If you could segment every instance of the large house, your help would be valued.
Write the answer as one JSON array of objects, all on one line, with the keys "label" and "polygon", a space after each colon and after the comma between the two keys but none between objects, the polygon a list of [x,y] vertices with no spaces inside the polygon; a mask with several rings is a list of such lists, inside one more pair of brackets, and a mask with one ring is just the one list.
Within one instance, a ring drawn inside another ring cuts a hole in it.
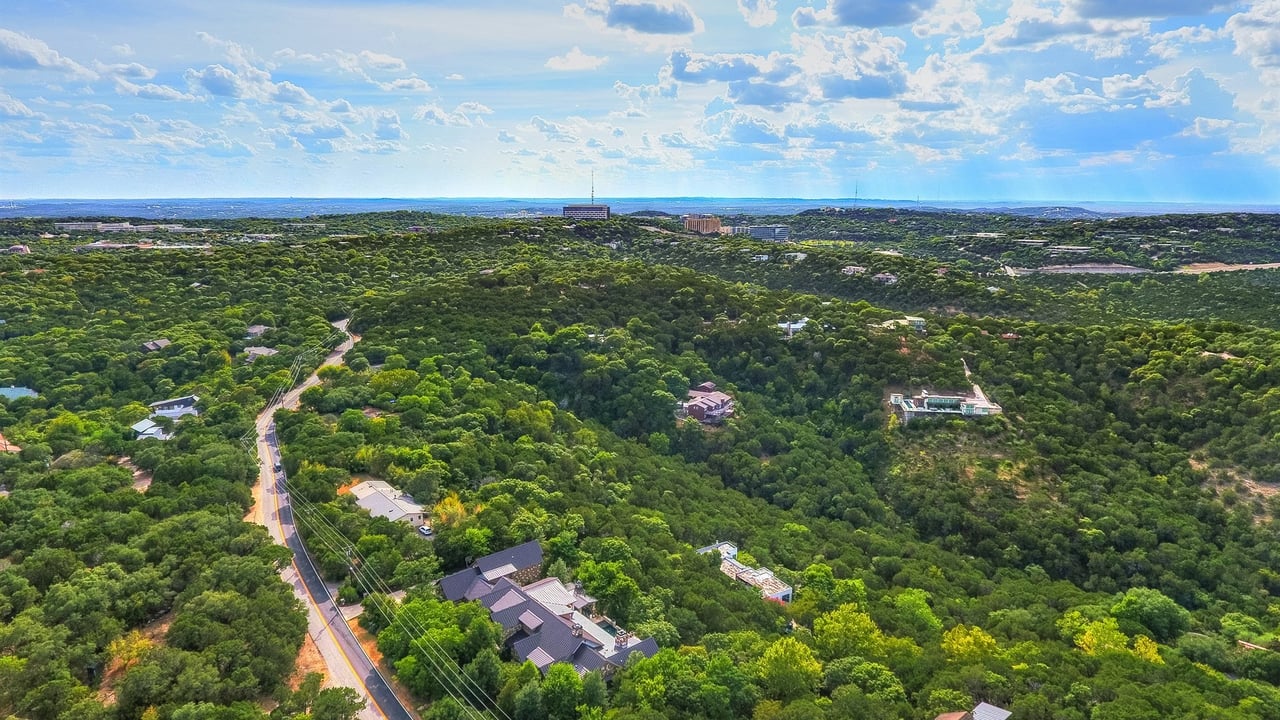
[{"label": "large house", "polygon": [[1007,720],[1012,716],[1012,712],[986,702],[981,702],[970,712],[954,712],[938,715],[934,720]]},{"label": "large house", "polygon": [[580,675],[597,670],[606,676],[623,666],[630,655],[652,656],[659,648],[653,639],[640,640],[595,610],[596,599],[585,594],[580,586],[566,584],[554,577],[537,580],[529,577],[539,575],[542,559],[541,547],[536,540],[477,559],[471,567],[440,580],[441,593],[452,602],[476,600],[489,610],[491,619],[503,628],[505,642],[519,661],[531,661],[543,672],[555,662],[570,663]]},{"label": "large house", "polygon": [[764,599],[788,604],[793,598],[793,588],[775,576],[772,571],[766,568],[752,568],[737,560],[738,548],[730,542],[717,542],[719,543],[697,549],[698,554],[707,554],[713,551],[719,551],[721,560],[720,569],[723,574],[758,589]]},{"label": "large house", "polygon": [[714,382],[705,382],[688,391],[688,400],[682,403],[678,413],[683,416],[693,418],[704,424],[717,424],[734,414],[735,406],[734,399],[729,395],[721,391],[717,390]]},{"label": "large house", "polygon": [[199,400],[199,396],[189,395],[155,402],[150,404],[153,416],[161,416],[176,419],[186,415],[198,415],[199,413],[195,406]]},{"label": "large house", "polygon": [[175,420],[188,415],[199,416],[199,411],[195,406],[199,400],[199,396],[189,395],[150,403],[151,415],[131,426],[138,440],[146,439],[169,440],[173,434],[165,430],[166,429],[154,420],[163,417]]},{"label": "large house", "polygon": [[172,344],[168,338],[159,338],[142,343],[141,348],[142,351],[148,353],[159,351]]},{"label": "large house", "polygon": [[382,517],[393,522],[405,522],[415,527],[422,527],[426,521],[426,509],[408,496],[382,480],[369,480],[350,487],[350,492],[356,499],[356,504],[367,511],[372,516]]},{"label": "large house", "polygon": [[[972,383],[971,392],[937,393],[924,389],[917,395],[909,397],[902,393],[891,393],[889,399],[891,407],[901,413],[903,421],[907,422],[916,417],[955,415],[966,417],[979,417],[1002,414],[1002,407],[998,404],[990,401],[977,383]],[[963,369],[967,378],[972,376],[966,362]]]}]

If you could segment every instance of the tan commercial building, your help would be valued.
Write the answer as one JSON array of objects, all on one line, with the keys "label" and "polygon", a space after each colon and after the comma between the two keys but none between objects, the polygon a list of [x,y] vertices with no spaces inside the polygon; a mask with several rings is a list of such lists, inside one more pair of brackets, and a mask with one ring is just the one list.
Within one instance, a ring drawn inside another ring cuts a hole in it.
[{"label": "tan commercial building", "polygon": [[683,218],[685,230],[691,232],[702,234],[720,234],[721,226],[720,218],[710,215],[692,214],[687,215]]}]

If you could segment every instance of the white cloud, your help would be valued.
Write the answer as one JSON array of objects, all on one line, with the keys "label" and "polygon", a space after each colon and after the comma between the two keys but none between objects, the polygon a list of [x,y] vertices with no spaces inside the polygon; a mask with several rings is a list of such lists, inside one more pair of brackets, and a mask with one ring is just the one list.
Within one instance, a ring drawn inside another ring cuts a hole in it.
[{"label": "white cloud", "polygon": [[792,21],[798,28],[818,25],[871,28],[900,26],[915,22],[932,9],[937,0],[827,0],[826,8],[802,7],[793,12]]},{"label": "white cloud", "polygon": [[1240,127],[1240,123],[1233,120],[1222,118],[1209,118],[1198,116],[1191,125],[1186,128],[1180,135],[1186,137],[1195,137],[1203,139],[1222,136],[1228,134],[1233,130]]},{"label": "white cloud", "polygon": [[394,111],[388,110],[379,113],[374,119],[375,135],[376,139],[384,141],[399,141],[408,138],[401,125],[399,114]]},{"label": "white cloud", "polygon": [[569,126],[545,119],[539,116],[533,116],[530,120],[530,124],[533,129],[542,134],[549,140],[558,142],[573,143],[577,143],[580,139]]},{"label": "white cloud", "polygon": [[19,100],[0,91],[0,117],[15,118],[31,118],[36,117],[36,113]]},{"label": "white cloud", "polygon": [[504,143],[518,143],[522,142],[519,137],[505,130],[500,130],[497,135],[497,141]]},{"label": "white cloud", "polygon": [[583,52],[578,46],[575,46],[563,56],[555,56],[548,59],[545,66],[550,69],[558,71],[580,71],[597,69],[607,62],[608,58],[601,56],[592,56]]},{"label": "white cloud", "polygon": [[97,79],[97,73],[62,55],[41,40],[0,27],[0,68],[24,70],[57,70],[80,79]]},{"label": "white cloud", "polygon": [[982,29],[982,19],[978,13],[976,0],[939,0],[933,10],[920,17],[912,27],[913,34],[918,38],[923,38],[942,35],[954,39],[973,36]]},{"label": "white cloud", "polygon": [[367,50],[364,50],[359,53],[360,60],[367,66],[378,70],[387,71],[395,71],[397,72],[406,70],[406,64],[404,60],[390,55]]},{"label": "white cloud", "polygon": [[1147,39],[1151,42],[1148,52],[1164,60],[1170,60],[1180,56],[1185,48],[1190,45],[1203,44],[1213,42],[1222,38],[1224,33],[1211,29],[1204,25],[1180,27],[1174,30],[1153,34]]},{"label": "white cloud", "polygon": [[100,62],[95,62],[95,69],[100,74],[112,77],[125,78],[131,80],[149,80],[154,78],[158,72],[154,69],[149,68],[139,63],[104,64]]},{"label": "white cloud", "polygon": [[749,26],[758,28],[771,26],[777,21],[777,0],[737,0],[738,9]]},{"label": "white cloud", "polygon": [[1258,0],[1246,11],[1232,16],[1227,20],[1225,28],[1234,41],[1237,54],[1248,59],[1253,67],[1267,71],[1280,71],[1280,0]]},{"label": "white cloud", "polygon": [[485,125],[483,119],[475,116],[493,114],[493,110],[477,102],[465,102],[460,104],[452,111],[448,111],[435,103],[426,104],[418,107],[413,114],[414,119],[438,125],[461,127],[481,126]]},{"label": "white cloud", "polygon": [[303,88],[290,81],[275,82],[269,71],[263,68],[251,50],[235,42],[221,40],[207,33],[201,32],[196,35],[208,44],[222,50],[230,67],[217,63],[209,65],[200,70],[188,69],[183,75],[190,87],[214,96],[269,103],[281,103],[299,105],[312,105],[317,101]]},{"label": "white cloud", "polygon": [[384,83],[378,83],[379,87],[389,92],[430,92],[433,88],[428,82],[420,78],[414,77],[400,78]]},{"label": "white cloud", "polygon": [[123,78],[116,78],[115,83],[115,89],[118,94],[138,97],[144,99],[168,101],[195,101],[199,99],[195,96],[168,86],[153,83],[135,84]]},{"label": "white cloud", "polygon": [[581,4],[568,4],[564,6],[564,16],[584,22],[599,32],[609,31],[619,33],[631,41],[650,46],[667,46],[705,30],[705,25],[686,0],[586,0]]},{"label": "white cloud", "polygon": [[131,57],[136,54],[133,48],[127,43],[123,43],[112,46],[113,53],[114,52],[122,57]]}]

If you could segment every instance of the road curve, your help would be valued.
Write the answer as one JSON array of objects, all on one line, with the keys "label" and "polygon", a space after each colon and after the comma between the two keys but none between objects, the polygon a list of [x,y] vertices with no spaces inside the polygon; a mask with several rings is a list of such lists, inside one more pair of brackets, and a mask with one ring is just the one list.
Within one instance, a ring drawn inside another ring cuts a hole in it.
[{"label": "road curve", "polygon": [[[359,717],[363,720],[413,720],[414,716],[402,705],[354,636],[318,574],[297,532],[283,473],[273,470],[280,457],[273,416],[278,409],[297,409],[302,391],[319,384],[318,371],[284,394],[279,401],[265,408],[256,419],[256,443],[259,466],[259,479],[255,494],[257,501],[247,520],[266,526],[273,540],[294,550],[293,562],[280,574],[307,608],[309,634],[315,643],[327,667],[325,687],[343,686],[355,689],[367,703]],[[331,323],[348,337],[325,358],[320,367],[341,364],[343,355],[361,338],[346,331],[348,320]]]}]

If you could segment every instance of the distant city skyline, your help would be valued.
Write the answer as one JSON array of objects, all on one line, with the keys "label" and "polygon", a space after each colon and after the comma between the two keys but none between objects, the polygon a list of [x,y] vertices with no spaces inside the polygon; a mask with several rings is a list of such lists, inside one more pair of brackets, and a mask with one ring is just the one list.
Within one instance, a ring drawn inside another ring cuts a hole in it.
[{"label": "distant city skyline", "polygon": [[79,3],[7,0],[0,22],[0,198],[330,197],[345,198],[586,198],[594,171],[597,197],[918,198],[921,204],[979,202],[1152,202],[1273,205],[1280,202],[1280,0],[622,0],[424,0],[224,1],[214,4],[179,0],[163,8],[138,0]]}]

